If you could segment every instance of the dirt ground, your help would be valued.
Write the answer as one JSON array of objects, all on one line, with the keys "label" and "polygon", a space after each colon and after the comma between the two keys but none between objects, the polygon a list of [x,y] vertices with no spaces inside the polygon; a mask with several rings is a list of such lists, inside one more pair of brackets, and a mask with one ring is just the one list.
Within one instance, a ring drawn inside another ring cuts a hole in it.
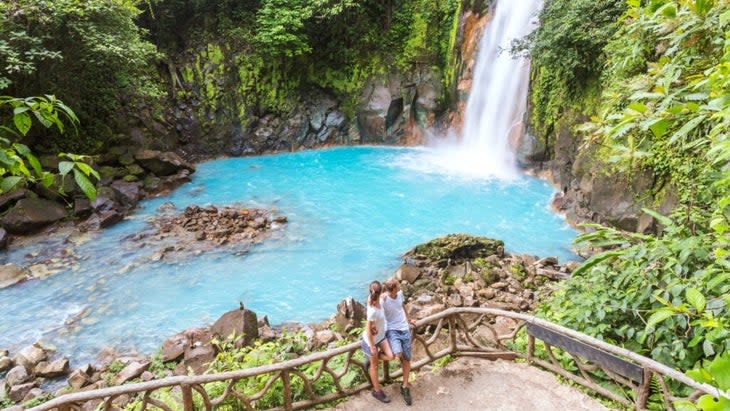
[{"label": "dirt ground", "polygon": [[347,401],[338,405],[334,410],[352,411],[361,410],[446,410],[453,411],[512,410],[516,411],[539,410],[608,410],[601,403],[574,388],[560,383],[553,374],[525,364],[500,360],[496,361],[468,358],[459,358],[437,372],[421,370],[412,384],[411,392],[413,399],[412,407],[406,406],[399,392],[399,381],[384,387],[386,394],[391,397],[391,403],[383,404],[371,396],[369,391],[364,391]]}]

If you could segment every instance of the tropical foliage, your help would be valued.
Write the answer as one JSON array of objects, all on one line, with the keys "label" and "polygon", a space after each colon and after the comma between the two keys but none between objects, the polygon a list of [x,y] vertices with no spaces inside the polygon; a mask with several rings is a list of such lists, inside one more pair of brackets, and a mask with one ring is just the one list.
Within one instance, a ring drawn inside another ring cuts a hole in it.
[{"label": "tropical foliage", "polygon": [[[55,127],[59,132],[64,133],[64,119],[70,123],[75,129],[78,125],[78,119],[73,111],[53,95],[24,98],[0,97],[0,111],[5,106],[11,108],[13,127],[0,125],[0,194],[22,186],[37,185],[48,188],[55,184],[58,191],[64,195],[64,179],[72,172],[75,183],[87,197],[93,200],[96,196],[96,189],[90,178],[100,179],[99,174],[88,163],[90,159],[86,156],[67,153],[63,153],[59,155],[63,160],[58,163],[58,175],[43,169],[40,162],[27,145],[18,142],[29,133],[35,119],[45,128]],[[60,182],[55,178],[60,176]]]},{"label": "tropical foliage", "polygon": [[591,232],[580,237],[578,241],[588,247],[605,251],[588,260],[543,309],[543,314],[564,324],[649,355],[664,363],[688,370],[704,358],[712,358],[730,349],[730,266],[727,249],[730,244],[730,143],[728,136],[730,121],[730,11],[727,1],[654,0],[649,2],[630,0],[620,26],[605,48],[607,58],[602,77],[603,89],[596,115],[579,129],[585,134],[584,147],[598,147],[597,156],[620,172],[649,171],[655,180],[655,195],[660,198],[671,190],[678,199],[678,207],[667,217],[645,209],[660,225],[660,235],[629,234],[597,226],[589,226]]},{"label": "tropical foliage", "polygon": [[47,130],[39,130],[37,135],[30,135],[30,145],[49,152],[62,151],[86,152],[99,149],[112,137],[122,114],[134,115],[132,106],[141,99],[158,96],[162,93],[154,79],[156,75],[153,64],[158,55],[153,45],[142,38],[146,32],[134,22],[140,11],[135,0],[19,0],[0,2],[0,65],[3,69],[0,75],[0,92],[17,96],[54,94],[76,110],[81,122],[79,133],[61,138]]}]

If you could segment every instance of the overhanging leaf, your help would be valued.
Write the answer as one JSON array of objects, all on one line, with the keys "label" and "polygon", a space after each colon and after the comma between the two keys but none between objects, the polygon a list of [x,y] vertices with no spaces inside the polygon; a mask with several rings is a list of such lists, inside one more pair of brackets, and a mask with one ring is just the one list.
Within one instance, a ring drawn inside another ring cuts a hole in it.
[{"label": "overhanging leaf", "polygon": [[661,308],[652,314],[647,321],[646,329],[654,329],[655,325],[675,315],[675,312],[671,308],[665,307]]},{"label": "overhanging leaf", "polygon": [[672,144],[679,139],[684,137],[693,130],[701,123],[705,120],[706,116],[705,115],[701,115],[690,120],[682,127],[675,133],[672,136],[669,140],[669,144]]},{"label": "overhanging leaf", "polygon": [[0,184],[0,189],[2,192],[6,192],[10,191],[17,186],[20,182],[24,180],[24,178],[20,176],[10,176],[2,179],[2,181]]},{"label": "overhanging leaf", "polygon": [[69,161],[61,161],[58,166],[59,172],[60,175],[63,176],[67,175],[74,167],[74,163]]},{"label": "overhanging leaf", "polygon": [[704,311],[706,304],[706,300],[700,291],[694,288],[688,288],[686,291],[686,298],[690,305],[696,309],[699,314]]},{"label": "overhanging leaf", "polygon": [[97,191],[95,187],[83,173],[77,169],[74,168],[74,178],[76,183],[89,200],[93,202],[96,198]]},{"label": "overhanging leaf", "polygon": [[13,116],[13,120],[16,127],[20,133],[24,136],[28,133],[32,125],[32,120],[30,116],[26,112],[22,112]]}]

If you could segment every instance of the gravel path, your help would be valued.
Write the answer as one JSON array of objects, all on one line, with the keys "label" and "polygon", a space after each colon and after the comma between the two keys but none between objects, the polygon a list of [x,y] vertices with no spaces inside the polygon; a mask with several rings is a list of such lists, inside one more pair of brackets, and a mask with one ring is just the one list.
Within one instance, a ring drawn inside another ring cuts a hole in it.
[{"label": "gravel path", "polygon": [[[574,388],[559,382],[555,375],[523,363],[515,363],[501,360],[493,361],[469,358],[459,358],[437,372],[421,371],[413,382],[411,390],[414,404],[410,407],[405,405],[400,395],[397,382],[383,388],[393,401],[388,404],[381,403],[371,396],[369,391],[364,391],[347,401],[338,405],[334,410],[352,411],[359,410],[446,410],[453,411],[512,410],[516,411],[539,410],[608,410],[601,403]],[[395,362],[392,367],[398,366]]]}]

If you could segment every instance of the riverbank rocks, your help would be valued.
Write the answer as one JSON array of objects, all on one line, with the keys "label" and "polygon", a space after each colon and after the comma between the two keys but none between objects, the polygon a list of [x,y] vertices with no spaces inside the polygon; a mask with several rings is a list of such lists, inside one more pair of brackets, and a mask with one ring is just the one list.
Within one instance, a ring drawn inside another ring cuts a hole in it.
[{"label": "riverbank rocks", "polygon": [[13,359],[15,364],[21,365],[30,370],[33,370],[37,364],[47,359],[48,353],[46,349],[38,344],[36,344],[25,347],[18,352]]},{"label": "riverbank rocks", "polygon": [[[172,152],[162,152],[154,150],[139,150],[134,155],[134,159],[144,168],[150,171],[159,177],[163,177],[173,175],[183,170],[191,173],[195,171],[195,167],[185,161],[179,156]],[[129,166],[132,163],[124,165]]]},{"label": "riverbank rocks", "polygon": [[39,229],[62,219],[66,216],[66,211],[64,207],[59,204],[49,200],[38,198],[22,198],[0,219],[0,223],[4,229],[13,234],[23,234],[35,231]]},{"label": "riverbank rocks", "polygon": [[61,358],[54,361],[50,362],[43,361],[37,364],[35,368],[35,375],[39,377],[48,378],[54,378],[63,376],[68,374],[69,368],[69,358]]},{"label": "riverbank rocks", "polygon": [[281,227],[288,219],[284,216],[274,216],[271,211],[259,209],[209,206],[203,207],[193,205],[186,208],[183,213],[175,213],[174,208],[166,207],[159,212],[163,213],[150,221],[149,228],[130,239],[141,246],[158,249],[150,258],[156,261],[170,261],[218,249],[222,246],[227,246],[231,252],[244,253],[253,245],[259,243],[269,236],[272,229]]},{"label": "riverbank rocks", "polygon": [[242,303],[239,309],[233,310],[226,313],[215,322],[211,327],[211,333],[215,336],[222,340],[228,339],[232,339],[234,346],[238,348],[250,345],[253,341],[259,337],[258,332],[258,323],[256,315],[253,311],[244,308]]},{"label": "riverbank rocks", "polygon": [[[423,318],[449,307],[491,307],[517,311],[529,311],[533,309],[545,285],[551,281],[567,278],[570,270],[560,265],[555,257],[540,259],[527,255],[511,255],[504,252],[504,247],[501,241],[461,234],[452,234],[417,246],[405,254],[404,258],[409,264],[400,267],[395,275],[402,283],[410,315],[417,319]],[[418,278],[412,282],[402,274],[407,270],[410,274],[409,278]]]},{"label": "riverbank rocks", "polygon": [[366,317],[366,309],[364,305],[358,302],[351,297],[348,297],[337,305],[337,311],[335,315],[335,322],[339,331],[346,334],[354,328],[361,326],[362,322]]}]

